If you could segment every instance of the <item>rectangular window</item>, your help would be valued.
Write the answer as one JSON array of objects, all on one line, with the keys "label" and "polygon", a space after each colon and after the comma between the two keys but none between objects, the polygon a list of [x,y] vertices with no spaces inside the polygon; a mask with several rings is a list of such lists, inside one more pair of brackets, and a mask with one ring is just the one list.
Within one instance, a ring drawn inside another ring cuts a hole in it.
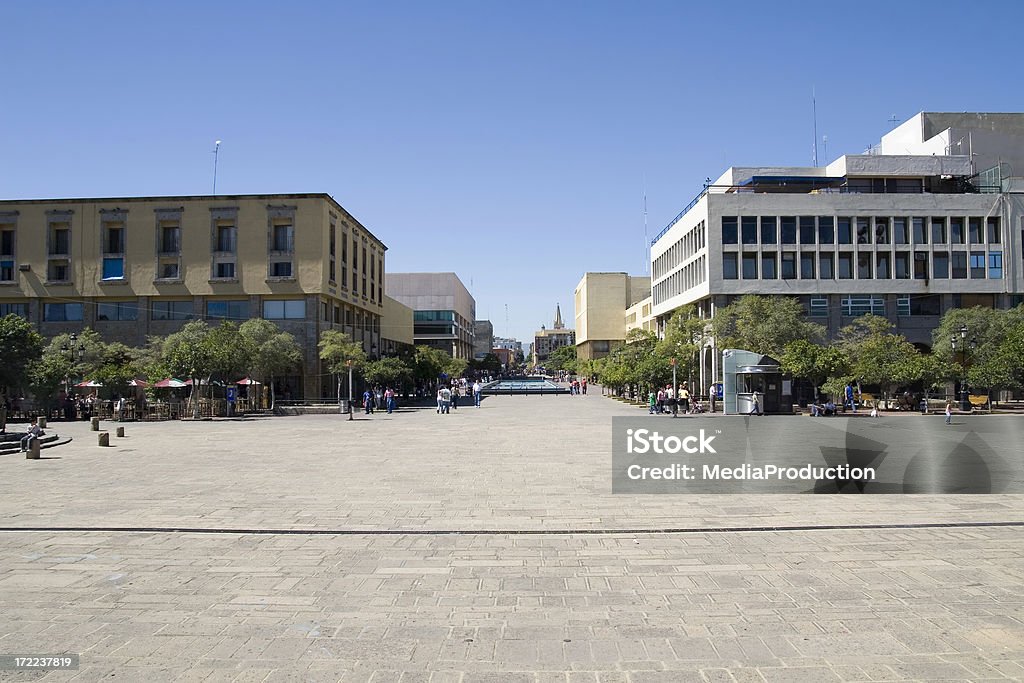
[{"label": "rectangular window", "polygon": [[97,305],[97,320],[102,321],[134,321],[138,320],[138,306],[137,302],[102,302]]},{"label": "rectangular window", "polygon": [[292,265],[291,261],[273,261],[270,266],[270,277],[287,278],[292,277]]},{"label": "rectangular window", "polygon": [[987,235],[989,244],[997,244],[1001,243],[1001,236],[1000,221],[999,217],[989,217],[987,220]]},{"label": "rectangular window", "polygon": [[851,317],[870,314],[885,316],[883,296],[850,296],[842,298],[842,315]]},{"label": "rectangular window", "polygon": [[783,216],[781,219],[781,244],[796,244],[797,236],[797,219],[793,216]]},{"label": "rectangular window", "polygon": [[161,225],[160,236],[160,254],[178,254],[180,251],[180,227],[176,224]]},{"label": "rectangular window", "polygon": [[15,242],[15,231],[12,229],[0,230],[0,256],[7,257],[13,257],[15,254],[14,250]]},{"label": "rectangular window", "polygon": [[743,216],[741,219],[741,234],[742,244],[747,245],[757,244],[757,217]]},{"label": "rectangular window", "polygon": [[190,320],[193,316],[193,302],[190,300],[170,301],[158,300],[152,302],[152,320]]},{"label": "rectangular window", "polygon": [[926,220],[922,217],[912,217],[913,243],[917,245],[922,245],[928,243],[926,227]]},{"label": "rectangular window", "polygon": [[873,275],[872,252],[860,252],[858,255],[858,279],[872,279]]},{"label": "rectangular window", "polygon": [[125,249],[123,224],[104,224],[103,245],[102,280],[116,280],[123,279],[125,274],[124,263],[124,253]]},{"label": "rectangular window", "polygon": [[933,254],[933,277],[936,279],[949,279],[949,270],[950,264],[948,252],[938,252],[938,251]]},{"label": "rectangular window", "polygon": [[894,275],[896,279],[910,279],[910,253],[905,251],[901,252],[896,252],[894,258]]},{"label": "rectangular window", "polygon": [[83,321],[83,304],[79,303],[46,303],[44,306],[44,321],[51,322],[62,322]]},{"label": "rectangular window", "polygon": [[743,253],[742,257],[743,279],[757,279],[757,253]]},{"label": "rectangular window", "polygon": [[909,298],[909,314],[912,316],[939,316],[941,313],[941,300],[939,295],[916,295]]},{"label": "rectangular window", "polygon": [[852,252],[840,252],[838,259],[838,279],[853,279],[853,256]]},{"label": "rectangular window", "polygon": [[876,279],[890,279],[891,275],[890,260],[890,255],[886,252],[878,252],[876,255]]},{"label": "rectangular window", "polygon": [[947,244],[946,233],[946,225],[945,218],[933,217],[931,220],[931,234],[932,244]]},{"label": "rectangular window", "polygon": [[762,253],[761,258],[761,263],[762,279],[777,279],[777,274],[776,268],[777,262],[775,253]]},{"label": "rectangular window", "polygon": [[761,243],[765,245],[772,245],[777,244],[777,218],[773,216],[763,216],[761,219]]},{"label": "rectangular window", "polygon": [[232,260],[228,262],[217,262],[215,269],[215,277],[219,279],[235,279],[235,264]]},{"label": "rectangular window", "polygon": [[218,224],[216,234],[216,252],[235,254],[237,247],[237,228],[232,224]]},{"label": "rectangular window", "polygon": [[907,228],[907,219],[903,217],[895,217],[893,220],[893,242],[898,245],[904,245],[909,244],[909,236]]},{"label": "rectangular window", "polygon": [[53,224],[51,233],[50,248],[49,255],[70,255],[70,228],[65,224]]},{"label": "rectangular window", "polygon": [[15,261],[12,259],[8,259],[0,258],[0,282],[15,282]]},{"label": "rectangular window", "polygon": [[0,318],[10,315],[17,315],[27,320],[29,312],[28,305],[27,303],[0,303]]},{"label": "rectangular window", "polygon": [[819,253],[819,279],[835,279],[834,262],[834,254],[830,253]]},{"label": "rectangular window", "polygon": [[852,240],[851,219],[848,217],[838,217],[837,222],[838,244],[852,244]]},{"label": "rectangular window", "polygon": [[865,217],[856,217],[857,237],[857,244],[872,244],[872,239],[870,225],[870,219]]},{"label": "rectangular window", "polygon": [[117,225],[109,225],[105,227],[104,254],[124,254],[124,228],[119,224]]},{"label": "rectangular window", "polygon": [[291,224],[273,225],[273,230],[271,250],[276,252],[287,253],[293,252],[294,248],[294,230]]},{"label": "rectangular window", "polygon": [[969,244],[981,244],[983,239],[982,232],[982,218],[970,218],[968,222],[969,228]]},{"label": "rectangular window", "polygon": [[242,300],[208,300],[206,303],[207,313],[206,311],[207,318],[213,319],[232,320],[245,320],[249,319],[249,306],[248,301]]},{"label": "rectangular window", "polygon": [[723,253],[723,279],[730,280],[738,279],[738,258],[736,253]]},{"label": "rectangular window", "polygon": [[266,319],[305,319],[305,299],[297,299],[295,300],[268,300],[263,302],[263,317]]},{"label": "rectangular window", "polygon": [[896,299],[897,316],[909,316],[911,307],[909,296],[901,296]]},{"label": "rectangular window", "polygon": [[793,252],[783,252],[781,258],[781,273],[782,279],[789,280],[796,279],[796,254]]},{"label": "rectangular window", "polygon": [[950,243],[955,245],[958,244],[964,244],[965,236],[963,218],[951,217],[949,221]]},{"label": "rectangular window", "polygon": [[985,279],[986,275],[986,256],[985,252],[973,251],[970,254],[970,275],[971,279]]},{"label": "rectangular window", "polygon": [[952,279],[967,279],[968,272],[967,265],[967,252],[961,251],[955,251],[951,253],[951,273]]},{"label": "rectangular window", "polygon": [[818,243],[824,245],[830,245],[834,243],[834,225],[832,216],[818,216]]},{"label": "rectangular window", "polygon": [[877,217],[875,219],[875,240],[876,244],[890,244],[890,229],[889,220],[886,216],[881,218]]},{"label": "rectangular window", "polygon": [[1002,274],[1002,252],[989,252],[989,279],[1002,279],[1003,275]]},{"label": "rectangular window", "polygon": [[736,231],[736,216],[722,216],[722,245],[733,245],[737,243],[739,237]]},{"label": "rectangular window", "polygon": [[103,257],[103,266],[102,279],[106,280],[119,279],[124,279],[124,261],[123,257]]},{"label": "rectangular window", "polygon": [[929,275],[928,267],[929,265],[928,252],[922,251],[916,251],[914,254],[914,279],[928,279]]},{"label": "rectangular window", "polygon": [[800,275],[801,279],[815,279],[815,256],[814,252],[801,252],[800,257]]},{"label": "rectangular window", "polygon": [[812,317],[828,317],[828,298],[823,296],[811,296],[809,302],[809,315]]},{"label": "rectangular window", "polygon": [[801,216],[799,219],[799,237],[801,245],[811,245],[815,244],[815,218],[812,216]]},{"label": "rectangular window", "polygon": [[70,270],[67,260],[49,260],[47,268],[47,281],[57,283],[70,282]]}]

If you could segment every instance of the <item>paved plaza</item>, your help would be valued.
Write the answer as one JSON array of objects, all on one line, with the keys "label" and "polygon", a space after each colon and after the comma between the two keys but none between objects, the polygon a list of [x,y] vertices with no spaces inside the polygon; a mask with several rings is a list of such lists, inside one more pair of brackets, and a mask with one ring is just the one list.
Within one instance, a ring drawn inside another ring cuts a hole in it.
[{"label": "paved plaza", "polygon": [[[499,396],[441,417],[428,407],[348,420],[337,415],[176,423],[127,423],[127,437],[101,449],[85,423],[52,423],[52,430],[75,438],[69,445],[44,450],[42,461],[0,456],[0,527],[0,547],[0,654],[80,653],[80,670],[44,673],[0,672],[0,680],[341,681],[523,682],[1022,680],[1024,671],[1024,496],[612,495],[611,490],[611,417],[645,412],[592,393],[587,396]],[[810,445],[817,421],[799,417],[766,417],[805,431]],[[909,416],[885,419],[941,421],[941,417]]]}]

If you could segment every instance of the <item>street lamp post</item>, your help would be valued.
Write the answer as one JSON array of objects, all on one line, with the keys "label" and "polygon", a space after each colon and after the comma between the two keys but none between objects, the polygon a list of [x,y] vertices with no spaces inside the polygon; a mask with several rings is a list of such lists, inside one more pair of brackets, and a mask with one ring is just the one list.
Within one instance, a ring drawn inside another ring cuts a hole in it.
[{"label": "street lamp post", "polygon": [[977,339],[972,337],[968,343],[969,329],[967,325],[962,325],[957,331],[959,334],[959,340],[957,333],[951,336],[951,345],[954,355],[959,344],[961,355],[961,366],[962,374],[961,389],[960,410],[968,413],[971,409],[969,399],[968,376],[968,347],[972,352],[976,349],[977,343]]},{"label": "street lamp post", "polygon": [[669,361],[672,367],[673,383],[672,406],[672,416],[677,417],[678,395],[677,372],[677,362],[676,358],[673,358]]},{"label": "street lamp post", "polygon": [[[72,332],[69,337],[69,341],[64,343],[60,348],[61,354],[67,358],[70,362],[74,363],[76,354],[79,361],[83,361],[85,350],[84,343],[79,343],[76,333]],[[65,379],[65,387],[66,395],[70,396],[70,368],[68,374]]]},{"label": "street lamp post", "polygon": [[348,369],[348,420],[353,421],[352,398],[352,377],[353,361],[348,359],[345,363]]}]

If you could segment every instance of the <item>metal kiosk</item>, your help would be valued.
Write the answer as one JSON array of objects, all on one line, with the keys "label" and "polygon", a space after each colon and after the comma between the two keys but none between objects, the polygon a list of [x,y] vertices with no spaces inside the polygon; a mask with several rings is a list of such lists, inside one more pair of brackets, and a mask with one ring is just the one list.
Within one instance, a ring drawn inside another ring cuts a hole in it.
[{"label": "metal kiosk", "polygon": [[752,396],[755,389],[760,395],[760,411],[766,414],[792,414],[792,382],[783,378],[780,363],[771,357],[740,349],[725,349],[723,353],[723,412],[728,415],[745,415],[751,412],[753,406]]}]

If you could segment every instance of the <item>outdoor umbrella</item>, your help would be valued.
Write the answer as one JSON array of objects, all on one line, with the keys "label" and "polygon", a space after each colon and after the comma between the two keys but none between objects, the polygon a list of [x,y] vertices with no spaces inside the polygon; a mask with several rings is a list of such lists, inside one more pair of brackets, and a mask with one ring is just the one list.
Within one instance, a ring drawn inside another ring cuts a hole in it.
[{"label": "outdoor umbrella", "polygon": [[102,387],[102,384],[94,380],[85,380],[85,381],[78,383],[74,385],[75,387],[90,388]]},{"label": "outdoor umbrella", "polygon": [[173,378],[166,378],[161,380],[153,385],[154,388],[178,388],[186,386],[186,383],[180,380]]},{"label": "outdoor umbrella", "polygon": [[252,379],[248,377],[245,377],[234,384],[246,386],[253,385],[259,385],[263,383]]}]

